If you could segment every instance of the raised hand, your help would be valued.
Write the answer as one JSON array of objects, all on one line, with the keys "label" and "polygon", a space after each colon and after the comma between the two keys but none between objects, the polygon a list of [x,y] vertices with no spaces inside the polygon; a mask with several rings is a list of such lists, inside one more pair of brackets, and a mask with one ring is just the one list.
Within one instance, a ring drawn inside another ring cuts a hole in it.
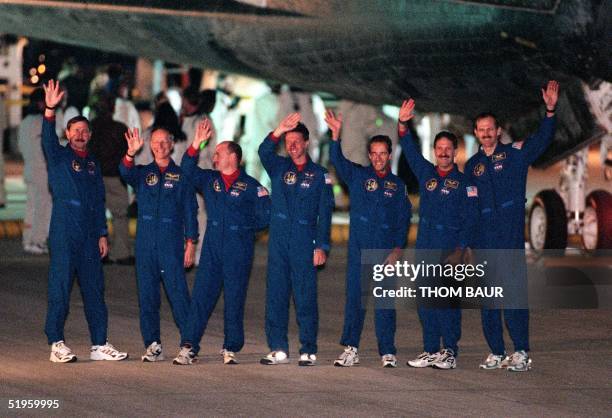
[{"label": "raised hand", "polygon": [[274,136],[279,137],[285,133],[290,131],[296,127],[300,120],[300,113],[291,113],[281,121],[279,125],[274,132]]},{"label": "raised hand", "polygon": [[196,128],[196,132],[194,140],[192,144],[192,147],[197,150],[200,149],[202,144],[206,144],[212,136],[212,124],[210,119],[206,118],[199,122]]},{"label": "raised hand", "polygon": [[61,90],[59,86],[59,82],[52,79],[50,79],[47,85],[43,84],[43,88],[45,92],[45,103],[48,108],[55,108],[61,101],[64,95],[64,91]]},{"label": "raised hand", "polygon": [[559,83],[554,80],[550,80],[547,84],[546,89],[541,89],[542,93],[542,97],[545,103],[547,110],[551,113],[555,111],[556,104],[557,104],[559,88]]},{"label": "raised hand", "polygon": [[340,114],[336,117],[332,110],[327,109],[325,115],[325,121],[329,128],[332,133],[332,140],[337,141],[339,138],[342,125],[342,115]]},{"label": "raised hand", "polygon": [[414,117],[413,110],[414,112],[415,103],[413,99],[408,99],[410,100],[404,100],[400,109],[399,116],[399,122],[401,123],[405,123],[407,122]]},{"label": "raised hand", "polygon": [[133,128],[132,130],[128,129],[125,135],[126,140],[128,144],[128,149],[127,153],[131,156],[134,156],[142,147],[145,141],[139,136],[139,132],[138,128]]}]

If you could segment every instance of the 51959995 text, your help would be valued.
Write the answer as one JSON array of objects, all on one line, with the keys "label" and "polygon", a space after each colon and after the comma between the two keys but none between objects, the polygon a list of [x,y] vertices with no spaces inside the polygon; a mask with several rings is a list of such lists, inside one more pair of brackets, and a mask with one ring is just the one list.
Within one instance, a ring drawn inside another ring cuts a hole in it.
[{"label": "51959995 text", "polygon": [[59,400],[43,399],[8,399],[8,409],[57,409],[61,406]]}]

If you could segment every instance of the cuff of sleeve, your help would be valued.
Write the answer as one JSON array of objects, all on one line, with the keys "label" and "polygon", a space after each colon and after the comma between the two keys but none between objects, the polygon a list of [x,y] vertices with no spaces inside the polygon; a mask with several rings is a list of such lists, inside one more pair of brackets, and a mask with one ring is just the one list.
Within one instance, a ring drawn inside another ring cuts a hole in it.
[{"label": "cuff of sleeve", "polygon": [[194,157],[198,155],[199,154],[199,150],[195,149],[192,144],[187,150],[187,153],[189,157]]},{"label": "cuff of sleeve", "polygon": [[398,135],[400,138],[406,135],[409,131],[407,127],[403,125],[398,123]]},{"label": "cuff of sleeve", "polygon": [[274,143],[278,143],[280,141],[280,137],[275,136],[272,130],[268,136]]},{"label": "cuff of sleeve", "polygon": [[328,244],[321,244],[316,246],[317,249],[321,249],[325,251],[327,254],[330,250],[330,245]]},{"label": "cuff of sleeve", "polygon": [[125,155],[122,161],[123,165],[128,168],[132,168],[134,165],[134,160],[128,160],[128,159]]}]

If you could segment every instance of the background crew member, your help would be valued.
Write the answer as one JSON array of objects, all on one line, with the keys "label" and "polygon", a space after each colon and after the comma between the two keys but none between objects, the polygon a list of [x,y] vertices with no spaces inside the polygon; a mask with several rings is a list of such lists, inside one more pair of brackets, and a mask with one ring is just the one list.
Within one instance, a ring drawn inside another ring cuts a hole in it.
[{"label": "background crew member", "polygon": [[[293,292],[301,344],[299,365],[308,366],[316,364],[318,321],[317,285],[316,267],[324,264],[330,247],[329,242],[334,201],[330,176],[324,168],[312,162],[307,153],[309,133],[305,125],[301,124],[299,113],[292,113],[285,118],[274,131],[265,138],[258,150],[261,161],[272,182],[272,203],[270,229],[266,305],[266,335],[271,352],[261,360],[261,364],[272,365],[288,362],[288,313],[290,297]],[[289,157],[282,157],[276,154],[275,147],[282,137],[285,141],[285,148]]]},{"label": "background crew member", "polygon": [[225,364],[238,364],[235,353],[241,350],[244,344],[244,309],[254,250],[255,232],[268,226],[270,213],[270,200],[268,191],[258,182],[239,168],[242,155],[241,147],[237,143],[225,141],[216,146],[213,158],[214,170],[202,169],[197,166],[201,146],[213,137],[212,121],[206,119],[199,123],[194,140],[183,157],[181,166],[196,188],[203,194],[207,209],[208,220],[200,262],[193,290],[186,342],[175,360],[174,364],[192,364],[200,349],[199,344],[213,310],[223,288],[224,296],[224,331],[225,337],[221,353]]},{"label": "background crew member", "polygon": [[51,349],[50,361],[64,363],[76,361],[76,356],[64,342],[64,326],[69,310],[70,295],[75,273],[78,278],[92,343],[90,360],[122,360],[128,357],[127,353],[116,350],[107,340],[107,309],[104,300],[104,282],[101,259],[108,254],[107,231],[104,202],[104,187],[99,165],[88,153],[86,147],[91,135],[88,120],[80,115],[67,122],[66,136],[69,142],[67,147],[60,146],[55,127],[55,109],[61,101],[63,95],[57,82],[51,81],[44,87],[46,108],[42,128],[42,144],[47,161],[48,175],[53,201],[50,231],[50,262],[48,292],[48,309],[45,329]]},{"label": "background crew member", "polygon": [[128,145],[128,152],[119,167],[122,178],[134,189],[138,202],[138,212],[136,246],[136,265],[140,311],[140,325],[146,351],[141,361],[148,362],[164,360],[160,335],[160,281],[163,282],[175,321],[181,333],[180,347],[185,342],[190,299],[184,269],[193,265],[195,254],[195,243],[198,237],[197,218],[197,204],[192,184],[170,157],[173,145],[172,137],[169,131],[163,128],[157,128],[152,131],[150,146],[155,161],[145,166],[135,166],[133,159],[144,143],[136,128],[125,134]]},{"label": "background crew member", "polygon": [[[475,247],[481,249],[504,249],[516,254],[525,248],[524,230],[525,222],[525,210],[524,206],[528,168],[546,149],[553,139],[555,130],[555,113],[559,87],[557,81],[549,81],[542,93],[546,108],[546,115],[536,133],[524,141],[510,144],[503,144],[498,141],[501,130],[494,115],[487,112],[476,117],[474,133],[481,145],[479,151],[468,160],[464,169],[469,182],[477,187],[479,198],[479,213],[477,239]],[[528,371],[531,366],[531,360],[527,354],[529,350],[528,323],[529,314],[528,309],[504,309],[504,318],[514,344],[515,352],[510,358],[506,358],[500,309],[491,309],[483,308],[481,312],[484,335],[492,352],[480,366],[484,369],[494,369],[507,367],[510,371]],[[506,253],[504,257],[497,257],[496,263],[498,279],[502,278],[506,284],[514,283],[520,280],[523,285],[526,281],[526,269],[524,262],[518,263],[509,261],[503,262],[509,258]]]},{"label": "background crew member", "polygon": [[[457,248],[462,253],[471,243],[477,206],[477,189],[468,185],[465,177],[453,162],[457,151],[457,137],[451,132],[442,131],[435,136],[433,147],[437,165],[435,166],[423,157],[406,124],[413,118],[414,101],[410,99],[403,102],[400,111],[398,129],[402,150],[411,168],[419,182],[420,199],[419,208],[419,225],[416,245],[417,253],[417,262],[422,257],[439,264]],[[458,353],[458,341],[461,335],[461,311],[448,306],[451,301],[438,301],[438,305],[447,305],[437,308],[418,306],[418,313],[423,329],[424,352],[415,359],[408,361],[408,365],[415,367],[425,367],[432,366],[439,369],[451,369],[456,367],[456,357]],[[443,349],[439,350],[441,338]]]}]

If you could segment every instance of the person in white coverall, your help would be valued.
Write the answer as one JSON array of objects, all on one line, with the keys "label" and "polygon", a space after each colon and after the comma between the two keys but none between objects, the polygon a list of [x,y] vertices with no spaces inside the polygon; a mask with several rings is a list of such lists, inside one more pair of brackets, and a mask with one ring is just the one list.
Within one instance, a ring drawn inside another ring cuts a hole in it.
[{"label": "person in white coverall", "polygon": [[18,128],[18,146],[24,161],[24,180],[26,184],[27,194],[26,209],[23,232],[23,247],[26,252],[37,254],[43,254],[48,252],[47,242],[49,230],[52,206],[52,200],[48,185],[47,166],[42,147],[41,140],[42,125],[44,106],[44,94],[41,88],[33,92],[30,99],[30,114],[25,117]]}]

